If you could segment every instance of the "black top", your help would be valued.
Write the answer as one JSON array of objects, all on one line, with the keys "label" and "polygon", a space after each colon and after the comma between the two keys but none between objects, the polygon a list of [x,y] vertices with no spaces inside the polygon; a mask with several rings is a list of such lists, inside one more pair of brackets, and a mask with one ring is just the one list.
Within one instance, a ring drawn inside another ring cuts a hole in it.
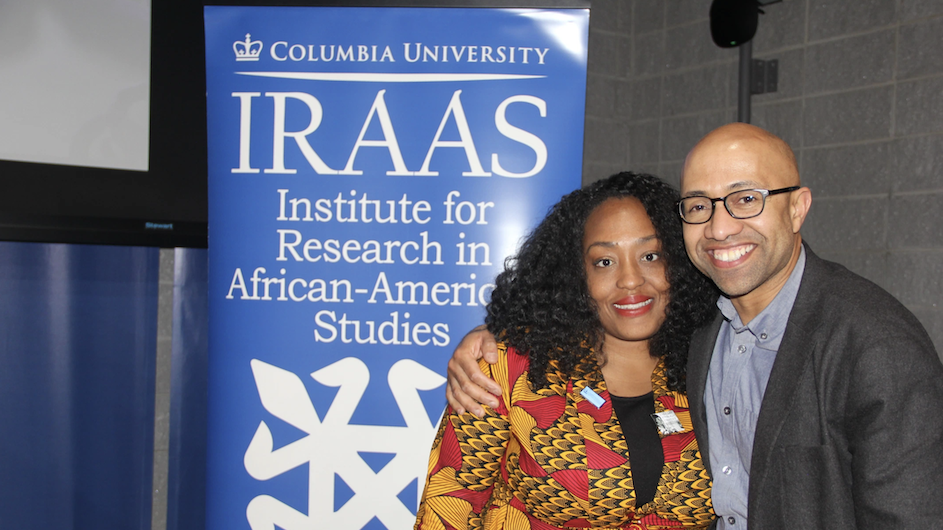
[{"label": "black top", "polygon": [[653,500],[661,476],[664,463],[664,455],[660,437],[652,415],[655,413],[653,392],[637,397],[623,397],[611,395],[612,404],[626,439],[629,455],[637,506],[641,506]]}]

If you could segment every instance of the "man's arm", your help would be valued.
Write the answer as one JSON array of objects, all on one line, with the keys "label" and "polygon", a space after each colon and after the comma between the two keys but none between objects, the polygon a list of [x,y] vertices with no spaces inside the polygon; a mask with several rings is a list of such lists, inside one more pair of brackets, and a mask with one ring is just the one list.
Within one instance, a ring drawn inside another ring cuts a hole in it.
[{"label": "man's arm", "polygon": [[853,386],[849,399],[847,423],[852,453],[852,490],[858,528],[923,528],[938,525],[943,518],[943,504],[934,499],[930,484],[937,482],[943,474],[943,413],[943,369],[931,345],[897,337],[865,349],[854,369]]},{"label": "man's arm", "polygon": [[498,407],[499,402],[496,396],[501,396],[501,388],[494,380],[484,374],[477,363],[480,358],[491,364],[495,364],[498,358],[495,338],[482,324],[465,336],[456,348],[448,364],[448,378],[446,396],[451,406],[459,415],[467,411],[480,418],[485,414],[482,403],[494,408]]}]

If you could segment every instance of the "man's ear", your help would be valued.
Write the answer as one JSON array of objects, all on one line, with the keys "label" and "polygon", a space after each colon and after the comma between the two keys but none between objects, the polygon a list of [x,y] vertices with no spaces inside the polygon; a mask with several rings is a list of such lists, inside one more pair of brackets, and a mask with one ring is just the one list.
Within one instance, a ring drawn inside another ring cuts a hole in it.
[{"label": "man's ear", "polygon": [[790,214],[792,222],[792,228],[794,233],[798,233],[807,216],[811,206],[812,200],[811,190],[807,187],[803,187],[792,193],[790,208]]}]

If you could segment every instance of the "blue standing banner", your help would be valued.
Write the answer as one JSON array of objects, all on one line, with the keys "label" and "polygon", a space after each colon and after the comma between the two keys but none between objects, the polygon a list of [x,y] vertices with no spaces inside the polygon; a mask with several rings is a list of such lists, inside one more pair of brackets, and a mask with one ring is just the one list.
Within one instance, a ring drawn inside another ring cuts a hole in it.
[{"label": "blue standing banner", "polygon": [[444,404],[445,364],[455,345],[470,328],[482,322],[493,280],[522,238],[560,197],[580,185],[588,23],[587,9],[252,7],[205,7],[209,160],[209,393],[207,523],[208,529],[406,529],[412,526],[427,470],[429,451]]}]

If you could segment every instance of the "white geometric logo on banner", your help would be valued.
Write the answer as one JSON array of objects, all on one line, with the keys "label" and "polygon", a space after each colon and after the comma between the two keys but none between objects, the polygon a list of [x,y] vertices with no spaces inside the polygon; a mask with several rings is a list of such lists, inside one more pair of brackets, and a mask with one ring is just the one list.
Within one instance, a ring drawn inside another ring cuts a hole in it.
[{"label": "white geometric logo on banner", "polygon": [[[415,507],[427,475],[429,452],[437,427],[431,422],[419,395],[419,390],[433,390],[444,384],[445,378],[413,360],[401,359],[390,368],[387,380],[407,427],[348,424],[370,380],[369,368],[360,359],[348,357],[310,374],[319,383],[339,389],[328,411],[320,419],[302,381],[296,374],[256,359],[250,362],[262,405],[266,410],[281,420],[305,432],[307,436],[279,448],[274,448],[272,434],[265,422],[261,422],[245,453],[244,464],[250,476],[258,480],[267,480],[304,464],[309,466],[308,497],[308,514],[303,513],[268,495],[259,495],[248,504],[246,514],[251,530],[275,530],[275,526],[288,530],[359,530],[375,517],[389,530],[406,530],[415,524],[415,515],[397,496],[412,482],[418,479],[417,499],[408,499]],[[335,473],[353,490],[353,496],[335,513]],[[392,459],[376,472],[360,457],[359,452],[393,454]]]}]

